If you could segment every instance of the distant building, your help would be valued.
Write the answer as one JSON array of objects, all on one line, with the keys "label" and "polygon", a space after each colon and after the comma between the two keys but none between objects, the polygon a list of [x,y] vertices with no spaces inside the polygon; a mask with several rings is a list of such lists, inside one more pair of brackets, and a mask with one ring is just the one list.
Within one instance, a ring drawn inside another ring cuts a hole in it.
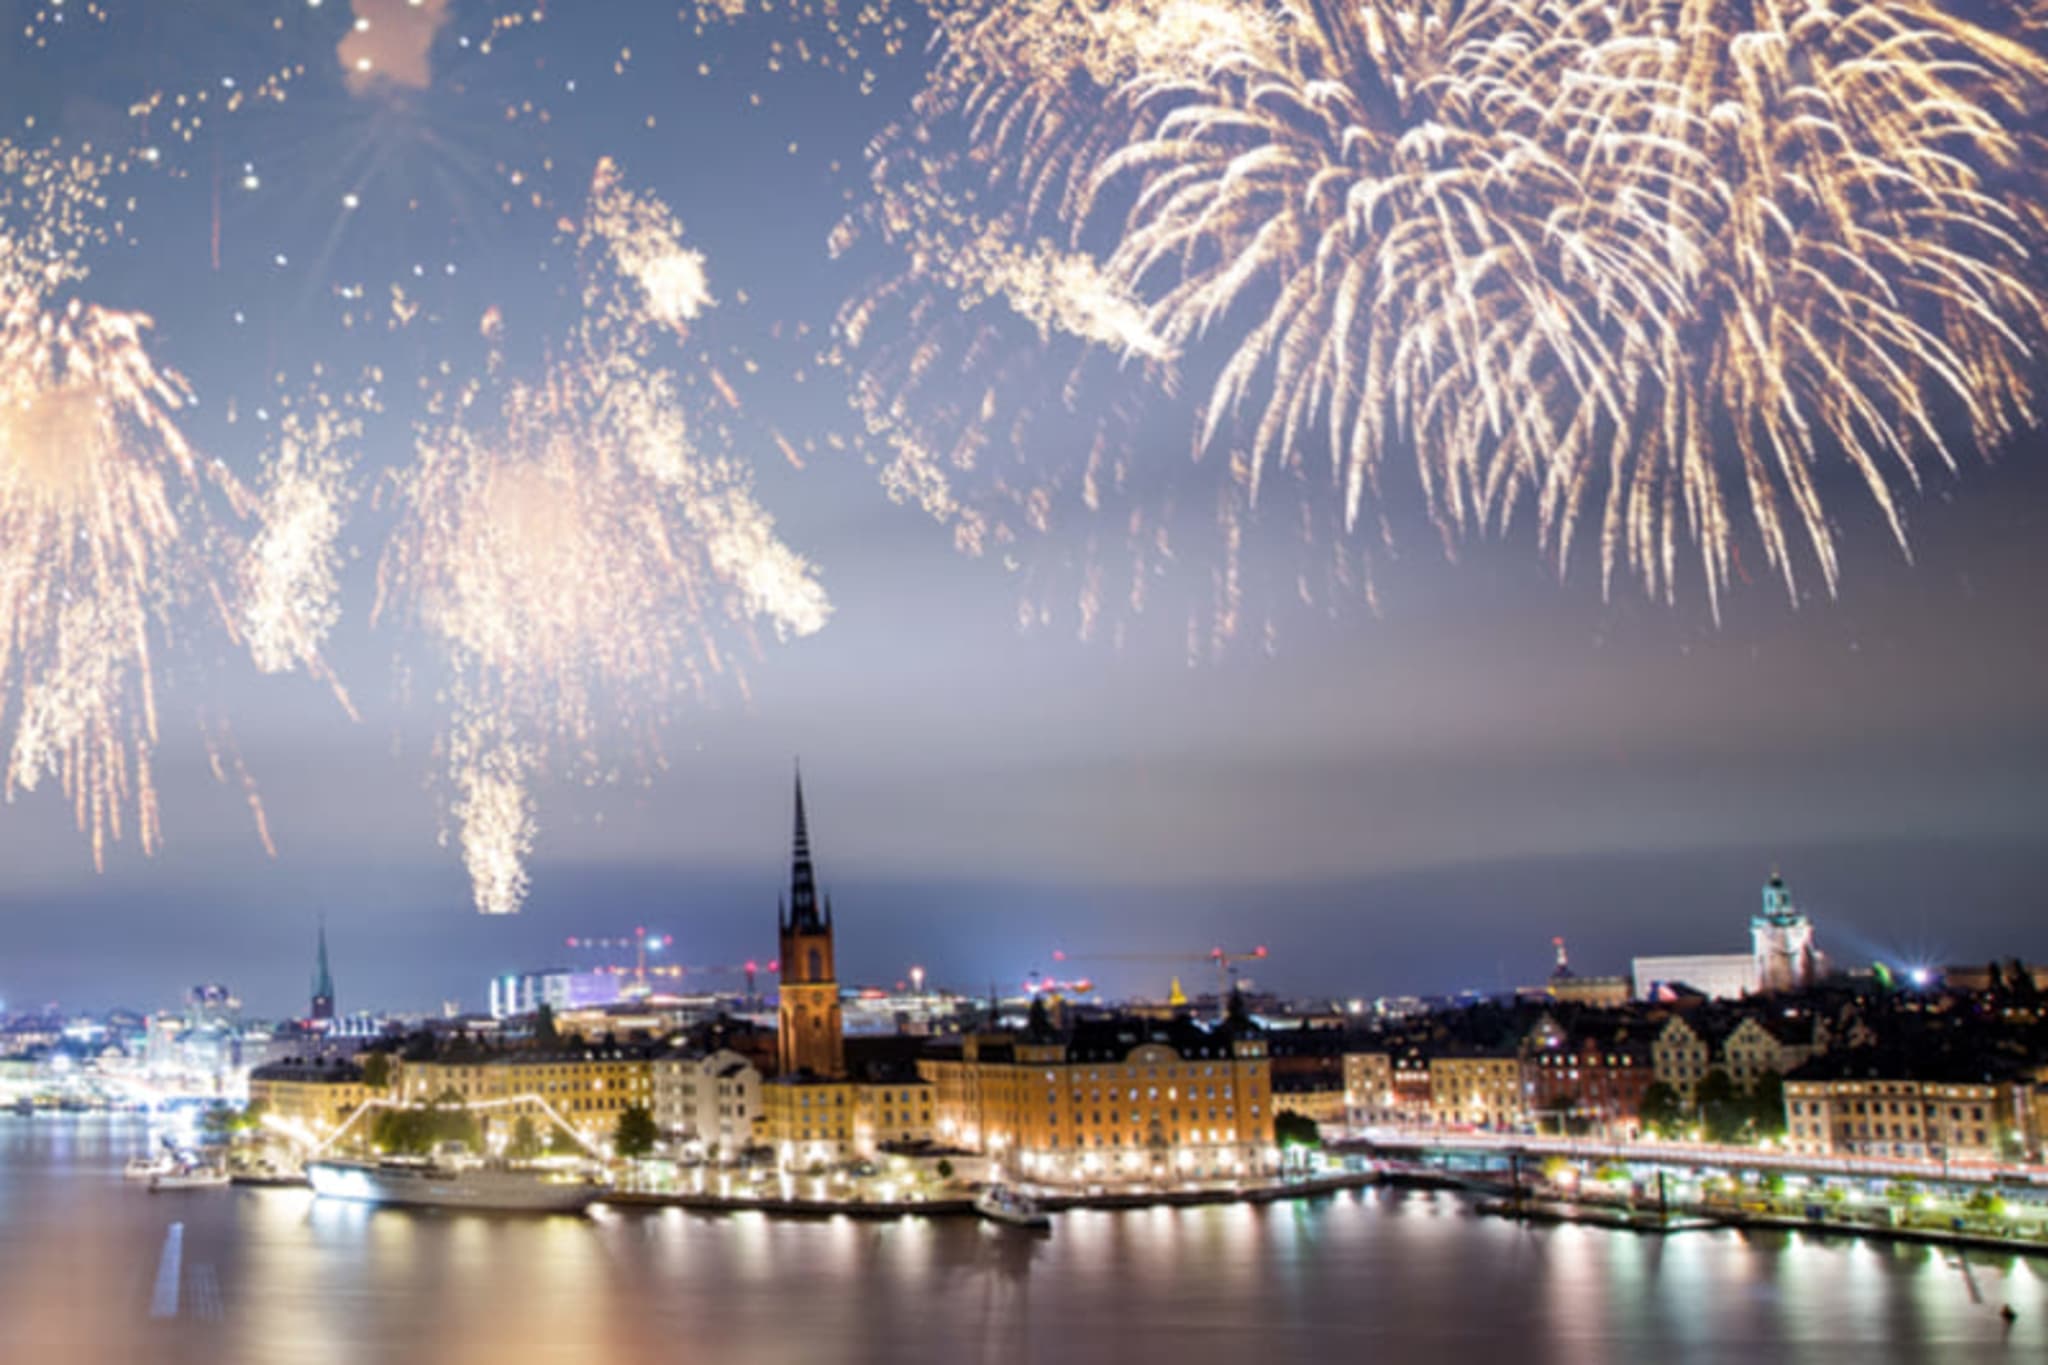
[{"label": "distant building", "polygon": [[1762,890],[1762,909],[1750,922],[1751,949],[1749,953],[1644,957],[1633,959],[1634,996],[1642,1000],[1664,1000],[1687,988],[1711,999],[1734,1000],[1748,996],[1803,990],[1816,984],[1825,973],[1825,960],[1817,947],[1811,922],[1795,907],[1783,878],[1774,871]]},{"label": "distant building", "polygon": [[493,977],[489,990],[489,1012],[493,1019],[503,1020],[536,1013],[544,1004],[557,1016],[572,1010],[600,1008],[620,1002],[622,977],[613,973],[555,967]]},{"label": "distant building", "polygon": [[1752,919],[1751,929],[1758,988],[1762,993],[1779,993],[1809,988],[1819,980],[1822,968],[1811,922],[1794,905],[1783,878],[1774,870],[1762,891],[1762,911]]},{"label": "distant building", "polygon": [[1756,993],[1759,983],[1756,959],[1752,953],[1638,957],[1633,959],[1632,972],[1636,998],[1647,1001],[1656,1000],[1668,991],[1687,988],[1710,999],[1737,1000]]},{"label": "distant building", "polygon": [[1579,1004],[1602,1008],[1623,1005],[1630,999],[1630,979],[1622,976],[1579,976],[1570,968],[1564,938],[1558,936],[1552,940],[1556,956],[1554,969],[1541,994],[1564,1003]]}]

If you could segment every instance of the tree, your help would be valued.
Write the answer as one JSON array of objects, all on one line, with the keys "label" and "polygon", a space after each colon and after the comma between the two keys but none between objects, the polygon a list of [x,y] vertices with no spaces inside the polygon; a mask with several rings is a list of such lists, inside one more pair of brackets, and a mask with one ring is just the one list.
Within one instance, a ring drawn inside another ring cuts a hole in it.
[{"label": "tree", "polygon": [[619,1157],[634,1158],[646,1156],[654,1149],[659,1133],[652,1115],[645,1106],[629,1106],[620,1113],[614,1130],[613,1150]]},{"label": "tree", "polygon": [[481,1144],[476,1118],[467,1111],[461,1096],[448,1089],[429,1106],[382,1110],[373,1122],[372,1136],[375,1144],[386,1151],[417,1155],[431,1152],[444,1143],[458,1143],[472,1150]]},{"label": "tree", "polygon": [[1682,1101],[1676,1089],[1660,1080],[1646,1087],[1639,1105],[1639,1118],[1644,1129],[1668,1137],[1683,1128],[1685,1115]]},{"label": "tree", "polygon": [[390,1089],[392,1065],[390,1054],[382,1052],[371,1052],[363,1055],[361,1059],[364,1086],[372,1092],[386,1092]]},{"label": "tree", "polygon": [[1787,1126],[1783,1076],[1774,1071],[1766,1071],[1759,1075],[1750,1098],[1751,1120],[1758,1137],[1776,1140],[1784,1136]]},{"label": "tree", "polygon": [[1285,1110],[1275,1116],[1274,1125],[1276,1143],[1283,1147],[1319,1148],[1321,1144],[1319,1127],[1313,1119],[1290,1110]]},{"label": "tree", "polygon": [[1728,1144],[1739,1139],[1750,1117],[1748,1104],[1737,1090],[1732,1079],[1724,1069],[1716,1068],[1709,1071],[1699,1084],[1697,1094],[1698,1110],[1709,1141]]},{"label": "tree", "polygon": [[533,1029],[533,1041],[540,1047],[549,1048],[556,1046],[560,1040],[553,1009],[548,1003],[542,1003],[536,1011]]},{"label": "tree", "polygon": [[530,1116],[522,1114],[516,1118],[507,1146],[507,1155],[516,1160],[528,1160],[539,1155],[543,1149],[542,1141]]},{"label": "tree", "polygon": [[950,1159],[941,1157],[937,1162],[934,1169],[937,1176],[943,1181],[949,1181],[954,1177],[955,1169]]}]

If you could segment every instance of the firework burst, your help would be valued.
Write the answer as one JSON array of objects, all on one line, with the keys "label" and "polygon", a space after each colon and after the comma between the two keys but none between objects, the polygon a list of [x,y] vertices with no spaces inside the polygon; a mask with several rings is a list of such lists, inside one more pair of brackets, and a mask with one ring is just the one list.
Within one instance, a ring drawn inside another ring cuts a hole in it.
[{"label": "firework burst", "polygon": [[[151,765],[160,733],[157,664],[184,618],[215,624],[237,640],[246,629],[264,671],[324,671],[318,652],[333,613],[307,599],[333,587],[317,570],[330,561],[339,519],[289,522],[283,511],[335,494],[339,454],[329,446],[318,459],[289,459],[271,468],[261,500],[222,465],[195,451],[178,424],[192,397],[182,378],[154,362],[147,345],[149,318],[60,296],[87,275],[82,252],[101,235],[100,165],[0,144],[0,719],[11,722],[4,786],[10,798],[54,779],[69,799],[99,867],[110,843],[132,828],[146,853],[162,839]],[[256,793],[223,726],[204,727],[217,772],[243,781],[266,846],[270,840]],[[257,527],[248,593],[218,566],[243,560],[238,530],[253,521]]]},{"label": "firework burst", "polygon": [[[1901,495],[1964,446],[1992,453],[2040,418],[2034,385],[2044,309],[2038,141],[2027,128],[2048,76],[2034,30],[2012,13],[1977,25],[1912,0],[1854,4],[1453,0],[1135,0],[1096,7],[1041,0],[1025,6],[939,5],[940,57],[910,119],[874,144],[869,205],[846,226],[900,248],[903,267],[840,319],[858,398],[892,486],[956,523],[970,548],[1037,529],[1015,509],[1060,506],[1115,527],[1133,512],[1100,494],[1105,434],[999,458],[1012,405],[991,401],[1016,352],[961,333],[938,299],[975,313],[997,297],[1062,339],[1039,395],[1076,412],[1086,357],[1104,355],[1158,396],[1183,382],[1200,395],[1191,449],[1206,460],[1229,581],[1244,526],[1281,474],[1305,531],[1342,559],[1378,520],[1380,478],[1394,460],[1411,460],[1448,544],[1534,505],[1544,544],[1563,569],[1586,521],[1596,523],[1603,576],[1632,571],[1650,593],[1673,598],[1688,537],[1716,611],[1740,540],[1751,534],[1795,594],[1800,540],[1832,592],[1840,556],[1821,490],[1830,467],[1850,470],[1904,543]],[[1087,264],[1066,276],[1114,308],[1033,308],[994,242],[1038,242]],[[1122,485],[1180,487],[1186,476],[1132,478],[1156,442],[1112,456]]]},{"label": "firework burst", "polygon": [[[488,377],[449,397],[400,486],[400,523],[384,559],[379,610],[402,610],[439,642],[451,663],[449,757],[454,824],[480,912],[516,911],[526,888],[525,860],[536,832],[533,784],[546,771],[602,776],[608,735],[651,735],[672,703],[708,692],[716,676],[739,669],[733,645],[754,648],[756,622],[786,636],[818,630],[829,609],[809,566],[776,537],[772,521],[753,498],[745,465],[698,449],[675,373],[661,365],[656,346],[712,305],[701,256],[682,247],[679,224],[658,201],[630,190],[609,161],[598,168],[576,246],[586,282],[582,320],[537,383],[508,380],[498,359]],[[500,325],[494,314],[484,324],[494,341]]]}]

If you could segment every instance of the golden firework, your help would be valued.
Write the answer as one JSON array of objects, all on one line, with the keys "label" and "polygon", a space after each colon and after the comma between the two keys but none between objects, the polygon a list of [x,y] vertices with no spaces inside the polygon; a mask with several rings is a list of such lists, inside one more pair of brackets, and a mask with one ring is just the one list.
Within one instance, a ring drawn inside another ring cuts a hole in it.
[{"label": "golden firework", "polygon": [[[1225,579],[1246,517],[1277,470],[1306,502],[1340,514],[1339,540],[1358,528],[1390,462],[1410,459],[1446,536],[1503,526],[1533,502],[1545,544],[1563,567],[1584,521],[1597,521],[1603,576],[1627,566],[1653,594],[1673,596],[1688,536],[1715,610],[1746,534],[1796,593],[1797,534],[1832,592],[1840,561],[1821,487],[1830,466],[1850,470],[1904,543],[1900,496],[1965,445],[1990,453],[2039,420],[2037,348],[2042,340],[2040,147],[2027,128],[2048,78],[2035,36],[2016,12],[1975,25],[1917,0],[1853,3],[1591,0],[1125,0],[1100,7],[1039,0],[1022,6],[938,5],[942,55],[910,121],[875,144],[871,205],[854,223],[904,250],[902,273],[841,317],[869,426],[888,443],[891,485],[989,542],[1027,530],[1030,506],[1095,483],[1101,457],[1087,444],[1088,473],[1046,450],[995,462],[1006,404],[926,401],[989,373],[929,294],[975,309],[1006,290],[987,243],[1042,238],[1091,262],[1084,277],[1130,319],[1116,338],[1043,308],[1077,348],[1145,359],[1156,390],[1182,375],[1206,375],[1193,446],[1217,471]],[[873,344],[877,310],[908,300],[908,345]],[[1021,496],[1014,469],[1035,458],[1045,474]]]},{"label": "golden firework", "polygon": [[[378,610],[401,609],[442,645],[452,669],[449,759],[454,824],[480,912],[516,912],[526,889],[525,860],[535,836],[533,783],[546,770],[602,774],[601,750],[610,736],[658,729],[670,705],[707,690],[713,675],[732,669],[731,641],[751,642],[754,623],[766,620],[778,635],[804,635],[821,627],[830,609],[809,565],[782,543],[752,493],[746,465],[697,446],[674,371],[663,366],[655,344],[711,305],[701,257],[681,246],[680,227],[659,202],[629,190],[610,161],[599,166],[577,245],[586,280],[582,322],[535,383],[507,379],[497,358],[490,375],[447,399],[400,485],[400,522],[384,558]],[[484,325],[494,344],[500,324],[493,314]]]}]

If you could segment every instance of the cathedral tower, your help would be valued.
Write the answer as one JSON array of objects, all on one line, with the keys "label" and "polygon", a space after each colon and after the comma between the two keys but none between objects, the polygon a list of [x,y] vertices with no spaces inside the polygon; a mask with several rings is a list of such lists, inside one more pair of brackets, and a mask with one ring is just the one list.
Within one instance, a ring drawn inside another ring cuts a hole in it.
[{"label": "cathedral tower", "polygon": [[845,1074],[841,1007],[835,969],[832,913],[829,898],[819,898],[811,858],[800,773],[796,781],[791,885],[787,901],[779,906],[780,980],[778,1022],[778,1057],[782,1074],[806,1073],[823,1078],[839,1078]]},{"label": "cathedral tower", "polygon": [[1752,918],[1752,937],[1758,991],[1766,994],[1802,989],[1814,985],[1821,973],[1821,964],[1810,920],[1797,909],[1781,876],[1775,870],[1763,889],[1761,913]]}]

